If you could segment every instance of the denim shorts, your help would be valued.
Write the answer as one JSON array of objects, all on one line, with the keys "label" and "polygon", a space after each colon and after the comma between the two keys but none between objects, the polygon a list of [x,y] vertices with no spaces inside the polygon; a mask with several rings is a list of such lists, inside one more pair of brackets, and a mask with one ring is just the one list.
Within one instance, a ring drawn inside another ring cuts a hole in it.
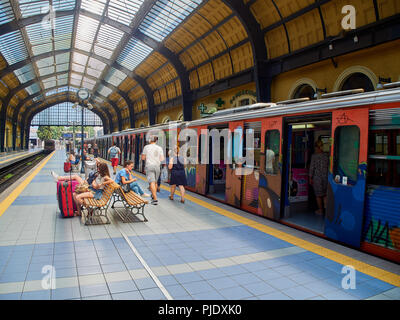
[{"label": "denim shorts", "polygon": [[94,195],[94,199],[99,200],[101,199],[103,192],[103,190],[101,189],[96,189],[91,186],[89,188],[93,194]]}]

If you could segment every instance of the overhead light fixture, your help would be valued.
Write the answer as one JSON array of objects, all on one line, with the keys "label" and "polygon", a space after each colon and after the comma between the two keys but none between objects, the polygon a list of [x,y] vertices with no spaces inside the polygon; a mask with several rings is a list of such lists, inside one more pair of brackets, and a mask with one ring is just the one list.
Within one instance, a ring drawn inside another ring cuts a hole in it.
[{"label": "overhead light fixture", "polygon": [[355,35],[353,39],[354,43],[358,43],[359,40],[357,35]]},{"label": "overhead light fixture", "polygon": [[333,50],[333,44],[329,44],[328,48],[330,49],[328,50]]}]

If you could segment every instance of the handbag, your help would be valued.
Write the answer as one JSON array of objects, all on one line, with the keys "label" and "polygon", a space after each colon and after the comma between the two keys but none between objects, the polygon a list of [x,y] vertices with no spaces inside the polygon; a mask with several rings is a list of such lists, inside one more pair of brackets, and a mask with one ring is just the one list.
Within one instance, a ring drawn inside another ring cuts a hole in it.
[{"label": "handbag", "polygon": [[88,192],[90,191],[89,186],[87,182],[83,182],[76,186],[75,191],[76,194],[80,194],[83,193]]},{"label": "handbag", "polygon": [[130,185],[128,184],[124,184],[121,186],[123,191],[126,193],[128,193],[130,190]]},{"label": "handbag", "polygon": [[161,171],[161,181],[163,182],[167,182],[168,180],[168,171],[166,167],[163,167]]},{"label": "handbag", "polygon": [[71,167],[72,167],[70,162],[64,162],[64,172],[67,173],[71,171]]}]

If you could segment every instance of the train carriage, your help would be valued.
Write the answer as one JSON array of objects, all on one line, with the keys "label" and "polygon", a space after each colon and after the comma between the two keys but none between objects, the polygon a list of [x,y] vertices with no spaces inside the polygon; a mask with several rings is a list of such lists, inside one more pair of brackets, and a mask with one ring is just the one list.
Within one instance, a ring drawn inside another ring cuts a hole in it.
[{"label": "train carriage", "polygon": [[[362,93],[357,90],[327,94],[321,99],[309,101],[304,100],[286,101],[278,103],[259,103],[254,105],[220,111],[209,117],[176,124],[174,128],[163,125],[128,130],[127,137],[131,137],[133,148],[125,147],[127,158],[135,159],[135,170],[143,173],[144,167],[139,157],[145,144],[145,134],[155,128],[163,130],[168,137],[173,129],[178,135],[182,128],[192,128],[197,134],[197,164],[189,164],[185,167],[189,190],[256,214],[383,257],[400,263],[400,89],[395,87],[374,92]],[[309,168],[316,141],[321,141],[321,149],[329,155],[328,187],[324,214],[316,214],[317,200],[314,189],[309,180]],[[251,165],[236,160],[248,153],[254,154],[254,161]],[[213,152],[219,153],[219,162],[212,164]],[[247,142],[245,132],[252,132],[254,140]],[[119,136],[115,133],[100,139]]]}]

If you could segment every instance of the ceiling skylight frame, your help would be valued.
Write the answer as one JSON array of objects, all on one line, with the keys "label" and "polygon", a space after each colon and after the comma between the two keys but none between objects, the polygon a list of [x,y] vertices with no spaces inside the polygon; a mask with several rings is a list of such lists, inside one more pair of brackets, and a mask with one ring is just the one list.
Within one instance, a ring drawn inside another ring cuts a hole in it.
[{"label": "ceiling skylight frame", "polygon": [[162,41],[182,23],[184,19],[192,13],[202,2],[202,0],[177,0],[173,1],[165,0],[158,0],[151,9],[142,22],[138,29],[148,36],[158,41]]},{"label": "ceiling skylight frame", "polygon": [[132,71],[143,61],[153,52],[153,49],[142,42],[132,37],[127,44],[118,57],[117,61],[121,66],[125,67],[131,71]]}]

